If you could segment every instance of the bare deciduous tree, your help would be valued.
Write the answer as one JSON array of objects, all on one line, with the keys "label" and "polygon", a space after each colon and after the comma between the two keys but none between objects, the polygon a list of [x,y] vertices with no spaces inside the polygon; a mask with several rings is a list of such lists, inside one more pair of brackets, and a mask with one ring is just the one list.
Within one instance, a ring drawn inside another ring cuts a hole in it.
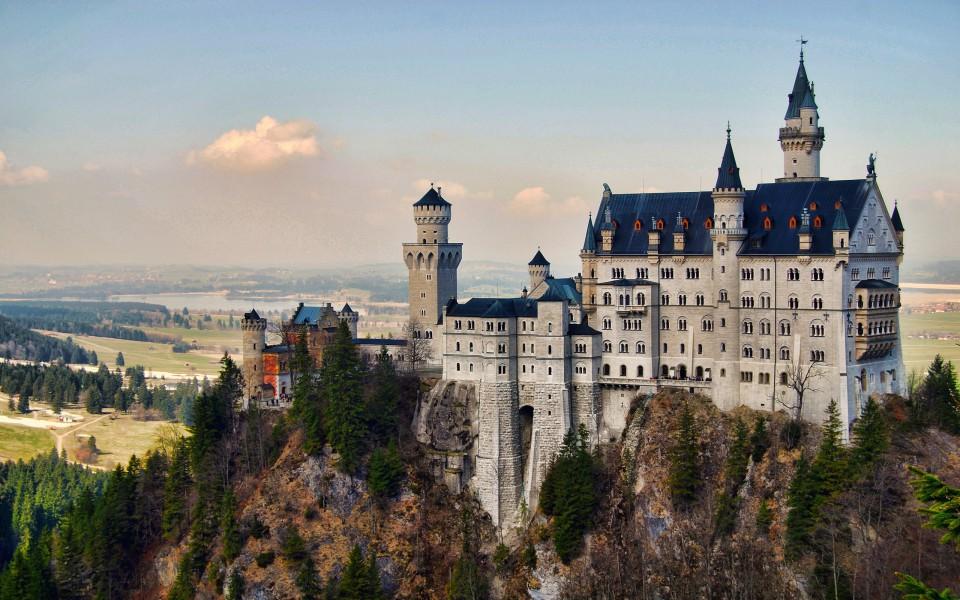
[{"label": "bare deciduous tree", "polygon": [[433,358],[433,352],[431,340],[423,337],[413,321],[409,321],[404,327],[404,337],[407,341],[407,346],[405,350],[405,360],[413,374],[417,374],[424,364]]},{"label": "bare deciduous tree", "polygon": [[795,397],[792,403],[783,397],[776,399],[779,404],[792,413],[795,423],[801,420],[805,397],[807,393],[821,391],[816,382],[823,378],[825,372],[818,362],[801,363],[798,359],[791,363],[787,372],[786,386],[794,392]]}]

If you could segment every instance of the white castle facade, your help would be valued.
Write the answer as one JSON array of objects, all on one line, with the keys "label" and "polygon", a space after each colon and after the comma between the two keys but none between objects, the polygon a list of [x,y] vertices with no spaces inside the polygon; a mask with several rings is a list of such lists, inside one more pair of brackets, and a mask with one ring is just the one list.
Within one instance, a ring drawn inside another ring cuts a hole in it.
[{"label": "white castle facade", "polygon": [[820,175],[820,155],[825,138],[802,56],[779,139],[784,159],[784,177],[749,190],[741,183],[728,128],[726,145],[713,191],[618,194],[605,185],[595,221],[589,218],[580,254],[582,272],[573,278],[555,278],[540,251],[529,264],[530,285],[516,298],[476,298],[457,302],[457,272],[463,246],[447,241],[452,206],[433,188],[414,207],[418,241],[403,246],[409,273],[410,315],[418,337],[429,339],[444,382],[466,386],[476,398],[472,449],[447,465],[477,490],[486,509],[502,524],[513,517],[522,501],[533,508],[541,480],[566,431],[584,424],[595,442],[615,439],[623,429],[632,399],[666,388],[682,388],[709,396],[722,410],[744,405],[757,410],[776,411],[797,403],[792,381],[797,370],[814,372],[804,397],[803,418],[819,422],[830,399],[837,400],[844,422],[853,423],[870,395],[903,392],[905,379],[899,331],[899,270],[903,254],[903,228],[897,208],[890,212],[879,190],[872,155],[865,179],[831,180]]}]

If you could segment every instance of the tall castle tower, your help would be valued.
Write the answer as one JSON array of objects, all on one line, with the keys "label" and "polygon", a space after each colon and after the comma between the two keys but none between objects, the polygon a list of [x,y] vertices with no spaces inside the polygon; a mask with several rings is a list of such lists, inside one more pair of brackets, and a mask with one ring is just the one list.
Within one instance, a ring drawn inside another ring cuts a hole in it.
[{"label": "tall castle tower", "polygon": [[740,281],[738,253],[747,235],[747,230],[744,225],[744,207],[745,191],[741,181],[732,146],[728,123],[726,144],[716,183],[712,193],[715,214],[711,235],[714,247],[714,272],[717,279],[717,295],[718,349],[714,376],[721,375],[716,381],[731,383],[717,387],[713,400],[723,409],[730,409],[736,406],[739,399],[739,327],[738,310],[740,291]]},{"label": "tall castle tower", "polygon": [[263,376],[263,352],[266,345],[266,336],[267,320],[260,317],[253,308],[250,312],[245,313],[241,322],[242,336],[242,355],[243,359],[242,370],[244,379],[245,395],[243,403],[245,409],[250,399],[259,400]]},{"label": "tall castle tower", "polygon": [[408,271],[408,296],[410,321],[412,329],[411,335],[416,338],[435,340],[430,344],[432,356],[428,363],[439,364],[441,350],[439,344],[441,319],[447,302],[457,297],[457,269],[462,258],[462,243],[448,243],[448,228],[451,218],[451,204],[441,197],[440,188],[434,189],[432,185],[430,190],[413,205],[416,228],[416,242],[403,244],[403,252]]},{"label": "tall castle tower", "polygon": [[809,81],[805,70],[803,52],[801,48],[800,62],[792,92],[788,96],[788,106],[785,118],[785,126],[779,130],[779,139],[784,156],[784,176],[775,180],[779,182],[820,180],[820,152],[825,140],[824,128],[819,125],[819,119],[813,86]]}]

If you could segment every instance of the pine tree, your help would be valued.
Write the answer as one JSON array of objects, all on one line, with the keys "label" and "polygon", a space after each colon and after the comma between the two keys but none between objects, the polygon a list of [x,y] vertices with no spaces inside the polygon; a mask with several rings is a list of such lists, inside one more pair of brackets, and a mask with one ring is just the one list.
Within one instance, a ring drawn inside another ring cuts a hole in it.
[{"label": "pine tree", "polygon": [[890,439],[890,432],[885,413],[874,399],[869,398],[860,417],[854,424],[852,433],[853,441],[853,447],[850,456],[850,466],[852,475],[856,477],[862,476],[889,447]]},{"label": "pine tree", "polygon": [[767,419],[762,415],[757,415],[750,441],[752,448],[752,459],[754,463],[759,463],[762,459],[770,445],[769,436],[767,429]]},{"label": "pine tree", "polygon": [[327,439],[339,456],[338,468],[347,473],[353,473],[357,467],[366,433],[365,415],[362,400],[362,365],[353,342],[346,322],[341,321],[333,341],[324,353],[321,371],[321,397],[325,405],[324,425]]},{"label": "pine tree", "polygon": [[115,364],[117,367],[121,367],[125,366],[125,360],[122,352],[118,352],[117,356],[115,360]]},{"label": "pine tree", "polygon": [[370,600],[383,600],[385,597],[380,578],[377,562],[377,555],[375,551],[371,549],[367,557],[365,579],[365,586],[366,598]]},{"label": "pine tree", "polygon": [[173,457],[164,488],[164,497],[162,517],[162,530],[165,537],[170,541],[175,541],[179,539],[183,532],[187,516],[187,497],[191,483],[189,469],[189,455],[186,441],[182,440],[174,450]]},{"label": "pine tree", "polygon": [[232,562],[240,553],[242,542],[237,526],[235,514],[235,497],[232,490],[228,489],[223,495],[221,502],[221,511],[220,526],[223,543],[223,556],[228,562]]},{"label": "pine tree", "polygon": [[958,389],[956,372],[952,363],[944,360],[942,356],[937,354],[929,368],[921,390],[920,399],[921,406],[917,407],[916,414],[917,419],[921,425],[931,424],[953,433],[960,433],[960,393]]},{"label": "pine tree", "polygon": [[308,556],[301,564],[296,576],[295,583],[300,591],[302,600],[320,600],[323,594],[323,587],[318,575],[312,558]]},{"label": "pine tree", "polygon": [[294,383],[292,412],[294,417],[300,420],[304,429],[304,449],[308,454],[317,455],[322,451],[325,442],[324,435],[322,409],[314,360],[309,351],[306,332],[301,332],[297,339],[293,358],[291,362],[291,368],[297,378]]},{"label": "pine tree", "polygon": [[[939,477],[916,467],[908,467],[914,476],[910,482],[917,499],[927,505],[919,511],[928,517],[924,527],[943,530],[944,534],[940,539],[940,543],[953,545],[956,551],[960,552],[960,489],[945,484]],[[904,593],[903,598],[907,600],[958,600],[960,597],[949,588],[938,591],[912,576],[898,572],[899,583],[894,588]]]},{"label": "pine tree", "polygon": [[585,426],[581,424],[576,433],[570,431],[566,434],[562,445],[549,470],[541,487],[541,507],[546,514],[554,517],[553,526],[554,543],[558,554],[563,562],[569,562],[579,550],[583,535],[590,526],[596,503],[595,474],[596,469],[593,456],[589,453],[588,444],[589,436]]},{"label": "pine tree", "polygon": [[376,357],[373,370],[371,375],[372,387],[367,402],[366,410],[369,422],[370,431],[374,439],[383,442],[393,438],[396,432],[397,424],[397,406],[399,394],[399,384],[393,362],[384,345]]},{"label": "pine tree", "polygon": [[847,449],[843,445],[843,426],[836,401],[831,398],[827,410],[827,419],[822,428],[822,437],[818,452],[811,466],[811,474],[815,481],[816,493],[821,497],[828,497],[840,491],[844,486],[848,469]]},{"label": "pine tree", "polygon": [[367,566],[363,558],[363,555],[359,545],[355,545],[350,553],[347,564],[341,576],[338,598],[341,600],[367,600],[368,585],[367,574]]},{"label": "pine tree", "polygon": [[377,448],[371,455],[369,463],[369,471],[367,481],[370,492],[381,502],[396,495],[399,491],[405,472],[403,464],[393,441],[385,448]]},{"label": "pine tree", "polygon": [[282,551],[285,559],[291,563],[298,563],[304,560],[308,555],[305,542],[297,530],[294,526],[290,526],[287,530],[283,539],[282,546]]},{"label": "pine tree", "polygon": [[699,460],[699,454],[697,442],[698,433],[692,411],[688,403],[684,402],[681,413],[677,441],[670,454],[671,465],[669,479],[670,490],[675,502],[681,504],[686,504],[695,500],[700,481]]},{"label": "pine tree", "polygon": [[788,491],[788,512],[786,520],[786,536],[785,551],[788,556],[796,558],[805,549],[816,522],[817,496],[814,483],[811,478],[809,464],[805,457],[801,457],[797,464],[795,472]]}]

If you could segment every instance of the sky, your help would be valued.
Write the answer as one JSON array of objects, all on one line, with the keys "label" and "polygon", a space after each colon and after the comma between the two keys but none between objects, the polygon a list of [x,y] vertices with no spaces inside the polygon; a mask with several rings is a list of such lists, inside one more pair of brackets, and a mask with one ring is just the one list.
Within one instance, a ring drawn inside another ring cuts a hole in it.
[{"label": "sky", "polygon": [[750,3],[278,2],[62,2],[0,1],[0,263],[64,265],[169,264],[319,267],[400,261],[400,244],[415,237],[411,205],[435,182],[454,206],[450,240],[464,242],[464,259],[525,263],[540,246],[558,271],[576,271],[588,213],[598,206],[604,182],[617,192],[710,190],[723,150],[728,119],[745,186],[773,180],[783,168],[777,136],[797,67],[801,35],[826,137],[821,174],[834,179],[863,178],[868,154],[875,151],[880,188],[889,205],[897,199],[905,223],[907,264],[960,256],[960,238],[947,233],[960,220],[960,121],[955,105],[960,94],[960,4],[953,2]]}]

